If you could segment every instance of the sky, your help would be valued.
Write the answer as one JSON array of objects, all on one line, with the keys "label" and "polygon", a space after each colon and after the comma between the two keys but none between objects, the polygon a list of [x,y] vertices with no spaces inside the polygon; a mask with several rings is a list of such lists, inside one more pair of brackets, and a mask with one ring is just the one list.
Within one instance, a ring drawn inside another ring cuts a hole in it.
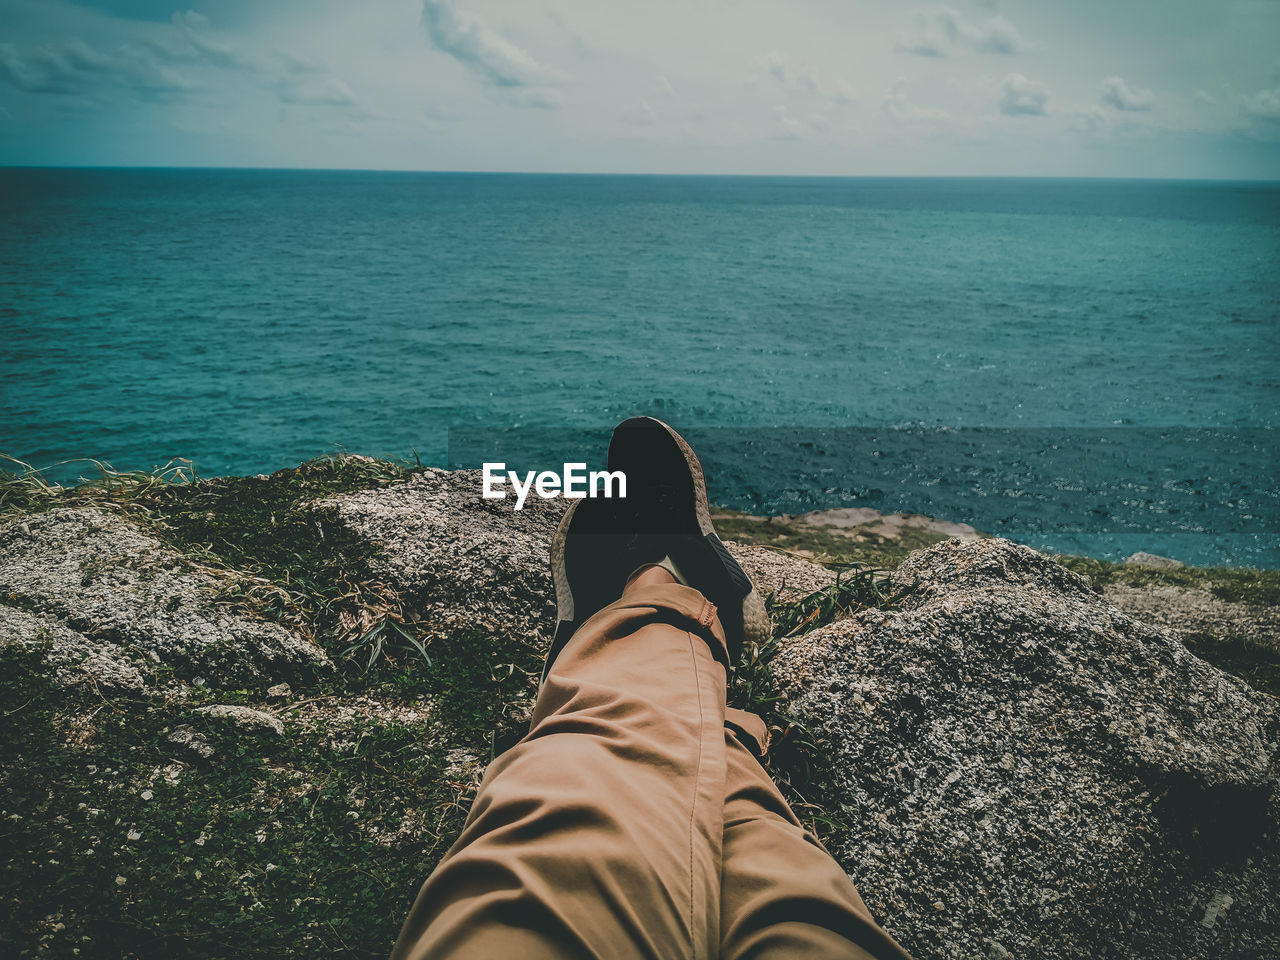
[{"label": "sky", "polygon": [[841,0],[215,0],[190,7],[168,0],[0,0],[0,164],[291,167],[427,170],[732,174],[1078,176],[1280,179],[1280,0],[982,0],[950,4]]}]

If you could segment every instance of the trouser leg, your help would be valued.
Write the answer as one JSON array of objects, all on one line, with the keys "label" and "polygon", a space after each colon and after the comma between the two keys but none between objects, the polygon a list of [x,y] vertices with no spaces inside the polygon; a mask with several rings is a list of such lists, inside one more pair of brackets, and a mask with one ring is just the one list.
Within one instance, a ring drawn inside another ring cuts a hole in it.
[{"label": "trouser leg", "polygon": [[556,659],[539,695],[528,736],[489,766],[461,836],[423,886],[393,953],[394,958],[489,957],[503,959],[580,957],[711,958],[719,948],[720,855],[725,777],[724,723],[725,671],[708,644],[724,645],[714,607],[692,588],[671,584],[636,589],[586,622]]},{"label": "trouser leg", "polygon": [[[873,958],[877,960],[910,960],[907,954],[874,921],[850,879],[821,844],[801,826],[786,801],[745,743],[764,740],[764,726],[754,715],[732,712],[745,730],[725,728],[726,776],[723,828],[720,955],[724,960],[814,958]],[[758,726],[758,733],[750,729],[751,722]]]}]

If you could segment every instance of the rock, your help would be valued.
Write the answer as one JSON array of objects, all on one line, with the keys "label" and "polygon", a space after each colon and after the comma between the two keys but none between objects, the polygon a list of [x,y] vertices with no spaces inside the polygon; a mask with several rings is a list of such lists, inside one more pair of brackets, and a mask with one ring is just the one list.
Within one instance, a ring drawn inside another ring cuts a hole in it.
[{"label": "rock", "polygon": [[375,574],[386,579],[397,590],[414,616],[430,625],[430,637],[471,630],[482,635],[519,635],[547,644],[554,629],[554,601],[547,554],[552,533],[564,509],[564,501],[530,497],[521,511],[513,511],[513,500],[488,500],[481,498],[481,471],[428,471],[402,484],[343,495],[317,503],[315,509],[331,511],[338,521],[379,548],[373,563]]},{"label": "rock", "polygon": [[836,577],[830,568],[793,555],[765,548],[730,543],[727,548],[751,578],[762,597],[772,593],[785,600],[805,597],[834,583]]},{"label": "rock", "polygon": [[[169,735],[168,742],[184,751],[192,757],[199,760],[206,760],[214,756],[216,752],[203,734],[196,732],[191,726],[183,724],[177,727]],[[141,795],[144,800],[152,799],[150,790]]]},{"label": "rock", "polygon": [[1220,915],[1230,908],[1234,902],[1231,896],[1219,891],[1213,897],[1206,907],[1204,916],[1201,922],[1206,929],[1213,929]]},{"label": "rock", "polygon": [[[852,826],[831,840],[832,851],[855,878],[870,908],[918,959],[991,955],[993,936],[1007,953],[1047,960],[1105,954],[1141,960],[1280,955],[1280,929],[1274,905],[1280,885],[1280,856],[1274,838],[1278,712],[1275,702],[1196,658],[1179,642],[1116,611],[1086,581],[1032,550],[1002,540],[952,541],[913,554],[894,574],[896,584],[916,587],[899,612],[868,611],[788,641],[774,663],[784,708],[805,723],[821,757],[820,786],[834,817]],[[1212,935],[1186,905],[1205,902],[1226,886],[1244,906],[1218,918]]]},{"label": "rock", "polygon": [[1226,600],[1213,594],[1211,590],[1200,585],[1187,586],[1156,582],[1140,586],[1114,582],[1104,585],[1103,592],[1108,601],[1135,619],[1192,639],[1206,635],[1217,637],[1243,636],[1280,650],[1280,606],[1269,606]]},{"label": "rock", "polygon": [[64,687],[80,686],[106,693],[142,694],[147,687],[143,673],[120,646],[108,640],[95,641],[67,626],[55,617],[0,605],[0,648],[18,647],[42,655],[52,680]]},{"label": "rock", "polygon": [[[1145,607],[1109,586],[1107,595],[1037,552],[995,539],[944,543],[912,555],[896,570],[894,584],[914,589],[895,611],[868,611],[784,641],[774,665],[781,708],[803,725],[816,749],[813,780],[802,791],[848,827],[827,842],[874,912],[919,960],[1118,958],[1176,960],[1280,957],[1280,802],[1276,792],[1278,704],[1194,657],[1175,639],[1111,606],[1113,596],[1144,618],[1158,616],[1166,596],[1152,592]],[[103,693],[152,694],[158,713],[234,683],[287,702],[293,684],[329,662],[312,643],[224,603],[217,579],[120,514],[80,506],[0,520],[0,646],[36,651],[59,685],[84,687],[95,710]],[[370,545],[372,574],[429,633],[484,645],[502,634],[546,644],[555,618],[546,549],[565,503],[530,499],[523,511],[479,497],[479,472],[428,471],[403,482],[302,506],[324,524],[325,542],[343,544],[351,532]],[[332,697],[301,697],[289,731],[303,737],[375,717],[422,726],[444,759],[441,777],[459,795],[473,788],[502,737],[480,744],[450,729],[447,689],[421,701],[340,690]],[[281,737],[285,729],[277,716],[247,706],[221,704],[199,708],[166,736],[192,778],[218,776],[211,728],[239,737]],[[831,570],[775,550],[729,545],[762,591],[794,599],[831,584]],[[524,729],[531,701],[512,695],[498,728]],[[263,785],[266,806],[296,788],[283,776]],[[164,882],[155,871],[129,875],[129,890]],[[1206,596],[1195,598],[1206,619],[1229,616]],[[800,774],[788,762],[785,744],[772,758],[780,773]],[[147,788],[137,797],[165,805],[173,798]],[[404,823],[435,815],[415,809]]]},{"label": "rock", "polygon": [[51,640],[48,654],[58,676],[77,683],[80,673],[70,667],[74,663],[95,680],[132,690],[161,663],[183,679],[200,673],[227,687],[252,681],[262,676],[328,667],[328,658],[316,645],[274,624],[236,613],[218,602],[218,582],[122,516],[89,507],[54,509],[38,515],[0,520],[0,596],[7,595],[34,618],[6,612],[0,637],[26,637],[28,646],[42,630]]},{"label": "rock", "polygon": [[254,735],[270,734],[276,736],[282,736],[284,732],[283,723],[277,718],[265,712],[239,705],[214,705],[197,708],[194,713],[222,720],[227,720],[240,731]]},{"label": "rock", "polygon": [[912,529],[959,539],[976,539],[982,536],[974,527],[967,524],[946,521],[922,515],[897,513],[885,514],[871,508],[859,507],[849,507],[809,512],[799,515],[794,519],[812,526],[824,526],[850,532],[872,534],[889,538],[900,537],[905,530]]},{"label": "rock", "polygon": [[[340,523],[376,546],[375,573],[387,579],[407,603],[414,617],[428,623],[433,636],[471,630],[484,635],[520,635],[537,644],[548,644],[555,625],[554,593],[548,566],[549,543],[565,507],[565,500],[530,497],[521,511],[514,511],[511,500],[486,500],[481,497],[481,471],[435,471],[417,474],[407,483],[334,497],[315,504],[317,511],[330,511]],[[763,592],[779,591],[784,595],[805,595],[831,583],[835,576],[822,566],[758,547],[734,545],[730,548]]]},{"label": "rock", "polygon": [[1136,567],[1145,567],[1155,569],[1177,569],[1185,567],[1185,563],[1171,558],[1144,552],[1136,552],[1123,561],[1125,566]]}]

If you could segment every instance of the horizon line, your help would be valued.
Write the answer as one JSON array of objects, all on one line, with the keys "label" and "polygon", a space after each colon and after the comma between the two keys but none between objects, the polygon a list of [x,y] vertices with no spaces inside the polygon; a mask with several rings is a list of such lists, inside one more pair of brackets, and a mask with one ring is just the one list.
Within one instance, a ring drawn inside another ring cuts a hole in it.
[{"label": "horizon line", "polygon": [[1210,177],[1045,174],[975,174],[793,173],[726,173],[615,171],[576,171],[428,169],[414,168],[260,166],[183,164],[49,164],[9,163],[0,161],[0,170],[188,171],[312,173],[350,173],[491,176],[701,178],[828,180],[878,179],[883,180],[1053,180],[1280,184],[1280,178]]}]

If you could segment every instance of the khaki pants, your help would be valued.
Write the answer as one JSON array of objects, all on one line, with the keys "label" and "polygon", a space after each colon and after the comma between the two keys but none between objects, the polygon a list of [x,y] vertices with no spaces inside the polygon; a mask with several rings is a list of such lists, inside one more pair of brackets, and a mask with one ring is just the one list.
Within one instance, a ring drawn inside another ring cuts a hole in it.
[{"label": "khaki pants", "polygon": [[559,654],[540,693],[528,735],[489,766],[461,836],[422,888],[401,933],[392,958],[664,958],[906,958],[906,954],[875,924],[850,880],[821,845],[800,824],[749,748],[764,741],[764,724],[754,715],[726,709],[726,672],[709,645],[723,653],[724,637],[713,606],[695,589],[668,583],[634,589],[589,620]]}]

